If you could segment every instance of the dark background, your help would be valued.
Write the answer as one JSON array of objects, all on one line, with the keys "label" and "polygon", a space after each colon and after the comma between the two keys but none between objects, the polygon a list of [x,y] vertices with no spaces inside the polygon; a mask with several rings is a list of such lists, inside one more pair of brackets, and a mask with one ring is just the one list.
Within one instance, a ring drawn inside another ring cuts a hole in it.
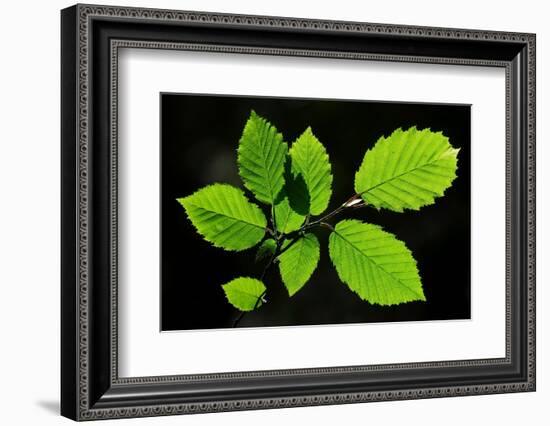
[{"label": "dark background", "polygon": [[434,205],[402,213],[364,208],[344,215],[380,225],[406,243],[417,261],[427,301],[384,307],[364,302],[340,280],[328,257],[328,230],[314,230],[321,243],[321,261],[308,283],[290,299],[275,266],[266,277],[268,303],[256,311],[247,313],[238,326],[244,327],[461,319],[470,319],[470,106],[462,105],[406,103],[172,94],[161,94],[161,330],[229,328],[240,313],[227,302],[221,285],[239,276],[259,277],[263,266],[254,262],[256,248],[237,253],[215,248],[202,239],[191,224],[177,198],[189,195],[204,186],[216,182],[225,182],[244,189],[237,170],[237,145],[251,108],[274,124],[289,144],[309,126],[328,150],[333,172],[333,192],[327,213],[352,196],[354,177],[366,151],[383,135],[387,136],[398,127],[406,129],[413,125],[443,132],[455,147],[460,147],[457,177],[452,186]]}]

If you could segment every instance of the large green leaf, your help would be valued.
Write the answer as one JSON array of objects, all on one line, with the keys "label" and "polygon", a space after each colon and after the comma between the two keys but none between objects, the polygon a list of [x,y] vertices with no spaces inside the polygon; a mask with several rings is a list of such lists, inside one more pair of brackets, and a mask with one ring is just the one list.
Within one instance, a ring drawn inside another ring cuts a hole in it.
[{"label": "large green leaf", "polygon": [[378,140],[374,147],[366,152],[362,163],[355,177],[355,191],[360,194],[366,203],[372,205],[378,209],[383,208],[399,212],[405,209],[417,210],[423,206],[433,204],[436,197],[442,196],[444,192],[452,183],[456,176],[458,149],[454,149],[449,142],[449,139],[440,132],[435,133],[428,129],[418,130],[414,126],[406,131],[399,129],[393,132],[388,138],[382,137]]},{"label": "large green leaf", "polygon": [[289,151],[292,161],[292,171],[294,175],[301,175],[305,182],[309,195],[309,209],[308,213],[312,215],[319,215],[327,208],[332,192],[331,186],[333,178],[331,172],[331,166],[328,155],[325,148],[308,127],[304,132],[292,145]]},{"label": "large green leaf", "polygon": [[247,277],[239,277],[223,285],[222,286],[228,301],[236,308],[242,311],[251,311],[261,306],[263,302],[262,298],[265,293],[266,289],[265,285],[259,280]]},{"label": "large green leaf", "polygon": [[306,284],[316,268],[319,260],[320,254],[319,243],[317,237],[313,234],[309,233],[301,237],[293,243],[289,242],[290,245],[283,245],[283,249],[282,254],[278,256],[280,275],[291,297]]},{"label": "large green leaf", "polygon": [[273,205],[284,184],[284,165],[288,147],[283,141],[283,137],[269,122],[252,111],[243,131],[239,144],[238,153],[238,161],[239,173],[246,187],[261,201]]},{"label": "large green leaf", "polygon": [[291,207],[288,196],[285,194],[283,198],[275,204],[274,209],[274,214],[276,226],[277,230],[282,233],[286,234],[299,229],[304,222],[305,216],[298,213]]},{"label": "large green leaf", "polygon": [[265,234],[266,224],[266,219],[260,208],[249,201],[241,190],[226,184],[214,184],[203,188],[191,195],[177,200],[184,208],[189,218],[197,230],[204,238],[215,246],[230,250],[240,251],[252,247],[261,241]]},{"label": "large green leaf", "polygon": [[397,239],[394,235],[384,231],[379,226],[361,222],[356,220],[343,220],[337,224],[329,239],[329,254],[341,280],[345,283],[362,299],[378,305],[393,305],[417,300],[425,301],[423,290],[416,263],[410,251],[403,242]]}]

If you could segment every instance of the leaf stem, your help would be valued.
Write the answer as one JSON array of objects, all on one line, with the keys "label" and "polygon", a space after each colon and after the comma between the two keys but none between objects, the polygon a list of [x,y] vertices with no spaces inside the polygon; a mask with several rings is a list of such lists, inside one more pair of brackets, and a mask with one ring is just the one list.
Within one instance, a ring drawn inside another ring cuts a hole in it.
[{"label": "leaf stem", "polygon": [[276,238],[276,236],[274,232],[271,228],[267,227],[265,228],[266,232],[267,232],[274,238]]},{"label": "leaf stem", "polygon": [[332,231],[334,231],[334,227],[330,224],[326,222],[322,222],[321,221],[320,226],[325,227],[331,230]]},{"label": "leaf stem", "polygon": [[279,238],[277,231],[276,219],[275,214],[275,207],[273,204],[271,207],[271,220],[273,228],[273,235],[276,240],[280,239]]}]

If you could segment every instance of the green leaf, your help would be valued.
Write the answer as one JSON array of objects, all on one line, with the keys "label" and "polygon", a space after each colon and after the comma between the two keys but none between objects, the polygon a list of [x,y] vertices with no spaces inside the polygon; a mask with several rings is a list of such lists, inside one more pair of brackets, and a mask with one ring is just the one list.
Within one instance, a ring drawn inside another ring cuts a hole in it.
[{"label": "green leaf", "polygon": [[283,198],[288,198],[290,208],[299,215],[304,217],[310,213],[310,195],[304,178],[296,169],[293,173],[292,166],[292,159],[290,155],[288,155],[285,164],[285,185],[279,196],[277,203]]},{"label": "green leaf", "polygon": [[267,222],[265,216],[259,207],[249,201],[241,190],[226,184],[214,184],[203,188],[191,195],[177,200],[185,209],[187,215],[198,232],[207,241],[218,247],[230,250],[240,251],[252,247],[261,241],[264,236]]},{"label": "green leaf", "polygon": [[381,137],[372,149],[368,150],[355,177],[355,191],[362,196],[364,201],[378,209],[383,208],[399,212],[405,209],[417,210],[424,206],[435,203],[435,197],[441,197],[456,177],[458,149],[453,148],[449,143],[449,139],[440,132],[435,133],[428,129],[418,130],[414,126],[406,131],[399,129],[395,131],[387,138]]},{"label": "green leaf", "polygon": [[264,240],[258,249],[255,259],[257,263],[265,259],[269,258],[275,253],[277,245],[275,240],[270,238],[270,239]]},{"label": "green leaf", "polygon": [[251,311],[260,307],[263,303],[262,297],[265,293],[266,289],[265,285],[259,280],[247,277],[239,277],[223,285],[222,286],[228,301],[236,308],[242,311]]},{"label": "green leaf", "polygon": [[293,243],[288,242],[288,244],[284,245],[282,254],[278,256],[280,275],[291,297],[306,284],[316,268],[319,260],[320,254],[319,243],[317,237],[313,234],[309,233],[301,237]]},{"label": "green leaf", "polygon": [[325,148],[308,127],[304,132],[292,145],[289,152],[292,159],[292,170],[294,175],[299,174],[303,176],[309,195],[310,201],[308,213],[312,215],[319,215],[327,208],[332,192],[331,187],[333,178],[331,172],[331,166],[328,155]]},{"label": "green leaf", "polygon": [[281,201],[277,202],[277,203],[274,207],[274,214],[276,226],[277,230],[282,233],[287,234],[291,232],[299,229],[304,222],[305,216],[297,213],[291,206],[288,198],[285,194]]},{"label": "green leaf", "polygon": [[356,220],[343,220],[337,224],[329,239],[329,254],[341,280],[349,286],[351,290],[358,294],[360,298],[374,304],[385,305],[393,305],[417,300],[426,301],[415,260],[406,245],[392,234],[384,231],[379,226],[361,222]]},{"label": "green leaf", "polygon": [[288,147],[283,141],[282,133],[277,133],[277,129],[266,120],[252,111],[243,131],[239,144],[238,155],[239,174],[243,180],[245,187],[251,191],[259,201],[273,205],[284,184],[284,165]]}]

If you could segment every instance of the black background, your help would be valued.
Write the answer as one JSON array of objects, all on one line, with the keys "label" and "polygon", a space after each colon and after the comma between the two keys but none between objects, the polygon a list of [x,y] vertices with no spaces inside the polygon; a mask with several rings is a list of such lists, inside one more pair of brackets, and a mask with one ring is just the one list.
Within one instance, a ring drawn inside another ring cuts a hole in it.
[{"label": "black background", "polygon": [[246,314],[238,326],[245,327],[462,319],[470,317],[470,106],[463,105],[403,103],[173,94],[161,94],[161,330],[222,328],[231,327],[239,312],[226,301],[221,285],[239,276],[259,277],[263,266],[254,262],[255,248],[237,253],[215,248],[198,235],[175,198],[187,196],[204,186],[216,182],[225,182],[244,189],[236,165],[238,142],[251,108],[274,124],[289,144],[309,126],[327,149],[332,166],[333,190],[328,212],[353,195],[354,176],[367,149],[373,146],[380,136],[388,136],[394,129],[414,126],[440,131],[449,137],[452,145],[460,148],[457,178],[450,189],[433,205],[402,213],[364,208],[344,215],[380,225],[406,243],[417,261],[427,301],[384,307],[363,301],[339,280],[328,256],[328,230],[315,230],[321,244],[321,260],[310,281],[290,299],[275,267],[265,278],[268,303],[256,311]]}]

